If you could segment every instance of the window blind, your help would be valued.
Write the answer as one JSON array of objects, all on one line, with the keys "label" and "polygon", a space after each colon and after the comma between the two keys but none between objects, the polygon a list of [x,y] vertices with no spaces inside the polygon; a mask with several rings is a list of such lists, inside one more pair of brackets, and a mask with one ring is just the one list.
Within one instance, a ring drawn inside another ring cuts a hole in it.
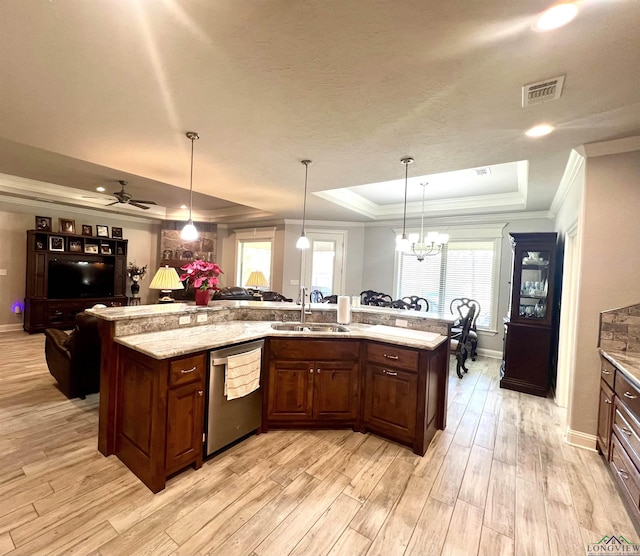
[{"label": "window blind", "polygon": [[398,283],[400,297],[416,294],[429,300],[430,311],[449,314],[451,301],[455,298],[466,297],[480,302],[481,308],[477,323],[478,328],[490,329],[494,320],[495,310],[494,287],[496,267],[496,246],[494,241],[479,241],[449,242],[438,256],[427,256],[421,263],[415,256],[400,254]]}]

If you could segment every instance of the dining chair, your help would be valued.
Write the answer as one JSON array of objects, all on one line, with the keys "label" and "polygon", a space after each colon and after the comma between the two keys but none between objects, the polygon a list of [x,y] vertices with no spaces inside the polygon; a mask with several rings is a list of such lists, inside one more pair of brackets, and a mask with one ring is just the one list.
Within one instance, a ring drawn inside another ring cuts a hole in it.
[{"label": "dining chair", "polygon": [[475,306],[471,305],[467,313],[460,321],[460,325],[458,329],[451,328],[450,351],[456,358],[456,372],[459,379],[463,378],[462,370],[467,374],[468,370],[465,365],[469,352],[468,346],[469,340],[469,334],[471,330],[471,324],[475,317]]},{"label": "dining chair", "polygon": [[321,291],[319,290],[312,290],[309,295],[311,304],[312,303],[317,303],[322,302],[322,301],[324,297]]},{"label": "dining chair", "polygon": [[460,322],[468,314],[472,306],[474,309],[474,316],[471,323],[467,341],[471,344],[471,359],[475,362],[477,354],[478,336],[476,325],[481,308],[480,303],[473,299],[463,297],[461,298],[454,298],[450,304],[450,312],[453,314],[458,316],[458,320],[454,323],[452,331],[457,333],[461,326]]},{"label": "dining chair", "polygon": [[410,305],[410,309],[418,311],[422,311],[429,312],[429,304],[428,300],[422,297],[416,296],[407,296],[402,298],[403,301]]}]

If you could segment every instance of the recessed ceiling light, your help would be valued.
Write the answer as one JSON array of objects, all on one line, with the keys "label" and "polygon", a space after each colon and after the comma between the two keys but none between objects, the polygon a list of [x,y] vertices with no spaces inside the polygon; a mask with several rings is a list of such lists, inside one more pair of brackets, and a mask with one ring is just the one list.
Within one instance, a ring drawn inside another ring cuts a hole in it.
[{"label": "recessed ceiling light", "polygon": [[547,31],[555,29],[567,24],[575,18],[579,9],[576,4],[571,2],[569,3],[561,3],[553,6],[541,14],[534,27],[537,31]]},{"label": "recessed ceiling light", "polygon": [[184,204],[179,207],[182,209],[187,209],[188,207]]},{"label": "recessed ceiling light", "polygon": [[550,134],[555,129],[554,126],[547,124],[543,124],[532,127],[524,133],[529,137],[541,137]]},{"label": "recessed ceiling light", "polygon": [[101,192],[105,192],[106,189],[104,187],[100,186],[96,188],[96,191]]}]

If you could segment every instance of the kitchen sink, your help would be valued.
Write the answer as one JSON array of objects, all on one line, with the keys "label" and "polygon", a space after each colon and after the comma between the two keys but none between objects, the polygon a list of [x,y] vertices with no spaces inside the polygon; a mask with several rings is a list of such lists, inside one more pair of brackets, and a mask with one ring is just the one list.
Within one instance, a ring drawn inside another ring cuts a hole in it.
[{"label": "kitchen sink", "polygon": [[347,332],[350,330],[346,327],[341,325],[335,324],[309,323],[290,322],[279,322],[271,324],[271,327],[276,330],[288,331],[311,332]]}]

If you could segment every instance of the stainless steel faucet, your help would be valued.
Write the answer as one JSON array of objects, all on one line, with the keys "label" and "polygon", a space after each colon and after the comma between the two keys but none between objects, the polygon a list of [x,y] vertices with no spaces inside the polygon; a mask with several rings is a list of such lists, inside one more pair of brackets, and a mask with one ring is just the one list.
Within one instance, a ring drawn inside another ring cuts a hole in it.
[{"label": "stainless steel faucet", "polygon": [[311,314],[310,307],[306,308],[305,302],[306,294],[306,287],[301,285],[300,291],[301,307],[300,322],[305,324],[306,320],[306,315]]}]

